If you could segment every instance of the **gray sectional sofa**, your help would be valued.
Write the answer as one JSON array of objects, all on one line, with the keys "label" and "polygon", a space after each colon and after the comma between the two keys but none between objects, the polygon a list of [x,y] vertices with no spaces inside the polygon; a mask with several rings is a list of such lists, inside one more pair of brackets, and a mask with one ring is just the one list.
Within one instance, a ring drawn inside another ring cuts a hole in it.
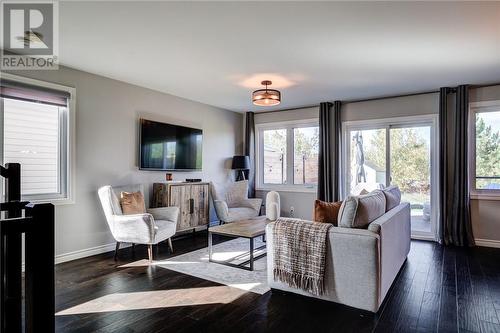
[{"label": "gray sectional sofa", "polygon": [[[326,259],[326,268],[324,281],[326,292],[320,296],[315,295],[303,290],[293,288],[273,278],[273,239],[272,239],[274,223],[267,224],[267,255],[268,283],[271,288],[326,300],[373,312],[377,312],[404,262],[410,250],[410,203],[402,203],[398,201],[395,207],[389,209],[365,226],[347,227],[345,221],[341,222],[342,207],[339,216],[339,223],[342,227],[331,227],[329,231]],[[344,201],[343,206],[348,199],[356,201],[357,216],[364,213],[357,198],[350,197]],[[386,205],[386,201],[382,200],[379,204]],[[344,206],[344,213],[349,209]],[[392,199],[388,198],[387,204]]]}]

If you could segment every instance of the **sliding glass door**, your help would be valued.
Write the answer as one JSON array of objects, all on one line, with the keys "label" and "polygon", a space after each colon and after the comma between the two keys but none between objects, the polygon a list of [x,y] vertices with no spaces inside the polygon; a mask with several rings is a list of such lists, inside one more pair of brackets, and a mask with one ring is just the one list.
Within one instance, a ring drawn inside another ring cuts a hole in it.
[{"label": "sliding glass door", "polygon": [[411,224],[413,233],[421,233],[428,234],[432,233],[431,212],[431,125],[426,126],[402,127],[390,128],[390,148],[389,152],[390,158],[390,166],[391,184],[398,185],[401,191],[402,197],[402,201],[409,202],[411,206]]},{"label": "sliding glass door", "polygon": [[346,123],[344,127],[344,146],[345,168],[344,195],[351,194],[356,195],[392,185],[398,185],[402,194],[402,201],[409,202],[411,207],[411,218],[412,236],[416,238],[429,238],[434,239],[437,210],[437,199],[435,190],[437,178],[435,170],[436,136],[436,119],[433,115],[423,117],[413,117],[371,121],[351,122]]}]

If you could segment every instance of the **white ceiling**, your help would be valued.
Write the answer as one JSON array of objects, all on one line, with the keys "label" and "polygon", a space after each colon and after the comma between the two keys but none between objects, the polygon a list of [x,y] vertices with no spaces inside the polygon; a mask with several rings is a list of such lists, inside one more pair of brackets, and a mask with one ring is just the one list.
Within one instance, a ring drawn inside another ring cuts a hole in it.
[{"label": "white ceiling", "polygon": [[64,65],[235,111],[266,110],[252,105],[250,99],[251,91],[258,88],[261,80],[269,79],[276,83],[272,86],[282,91],[283,101],[278,109],[313,105],[322,101],[358,99],[432,90],[447,85],[500,82],[500,2],[474,3],[353,2],[349,3],[331,2],[136,2],[60,2],[60,59]]}]

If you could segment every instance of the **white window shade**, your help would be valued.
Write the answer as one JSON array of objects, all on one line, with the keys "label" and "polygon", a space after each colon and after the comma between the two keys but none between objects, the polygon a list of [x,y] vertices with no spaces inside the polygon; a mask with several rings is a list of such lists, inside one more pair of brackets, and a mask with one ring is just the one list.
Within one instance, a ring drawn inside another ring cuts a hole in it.
[{"label": "white window shade", "polygon": [[36,103],[4,98],[4,163],[21,163],[21,192],[24,196],[37,195],[60,194],[61,190],[61,149],[60,138],[61,128],[60,124],[61,114],[61,107],[47,104]]}]

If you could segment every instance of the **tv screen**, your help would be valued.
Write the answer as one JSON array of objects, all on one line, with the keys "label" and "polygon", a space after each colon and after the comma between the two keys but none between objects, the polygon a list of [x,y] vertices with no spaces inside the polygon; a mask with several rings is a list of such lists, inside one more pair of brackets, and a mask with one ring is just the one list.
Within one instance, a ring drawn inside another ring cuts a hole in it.
[{"label": "tv screen", "polygon": [[141,119],[140,130],[140,169],[151,170],[163,170],[167,171],[182,170],[202,170],[202,130]]}]

